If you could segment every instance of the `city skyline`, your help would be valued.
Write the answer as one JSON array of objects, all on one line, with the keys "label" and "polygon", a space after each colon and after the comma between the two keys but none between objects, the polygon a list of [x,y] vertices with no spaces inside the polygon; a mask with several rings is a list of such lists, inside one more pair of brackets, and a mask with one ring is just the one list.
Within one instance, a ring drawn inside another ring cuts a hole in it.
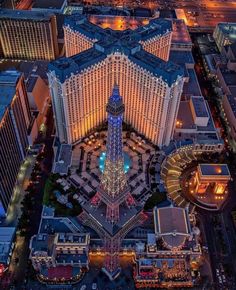
[{"label": "city skyline", "polygon": [[0,289],[98,289],[186,289],[233,290],[236,286],[236,194],[236,136],[235,132],[236,104],[236,6],[232,0],[195,1],[131,0],[117,1],[47,0],[2,0],[0,4]]}]

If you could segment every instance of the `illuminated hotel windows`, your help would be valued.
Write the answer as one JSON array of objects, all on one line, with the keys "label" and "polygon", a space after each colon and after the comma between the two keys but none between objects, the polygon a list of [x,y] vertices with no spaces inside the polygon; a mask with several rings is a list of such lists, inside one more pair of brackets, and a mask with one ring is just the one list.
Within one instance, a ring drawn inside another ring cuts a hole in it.
[{"label": "illuminated hotel windows", "polygon": [[[57,134],[61,142],[73,144],[89,133],[89,131],[103,123],[106,119],[105,105],[115,82],[118,84],[127,109],[124,116],[124,121],[128,123],[154,143],[160,145],[167,145],[172,137],[183,84],[183,71],[177,67],[170,65],[174,72],[169,73],[164,67],[169,65],[156,57],[168,60],[171,37],[171,30],[169,26],[169,22],[165,20],[162,24],[169,28],[163,29],[163,33],[159,33],[160,25],[157,32],[158,36],[151,41],[151,46],[158,46],[160,50],[153,52],[157,55],[151,57],[151,63],[147,63],[145,49],[138,48],[140,45],[137,41],[137,52],[132,53],[129,48],[129,42],[125,48],[126,43],[115,50],[104,41],[104,47],[100,46],[105,51],[101,52],[93,44],[100,41],[90,34],[93,29],[97,38],[106,38],[104,30],[84,21],[79,25],[66,24],[64,28],[65,36],[65,43],[69,42],[76,37],[78,46],[66,45],[66,56],[80,53],[75,56],[52,63],[48,73],[51,92],[55,110],[54,114],[57,125]],[[94,48],[87,50],[83,40],[90,38],[90,46]],[[110,35],[108,41],[112,40],[116,46],[115,36]],[[145,46],[148,40],[144,40],[142,45]],[[64,60],[68,68],[64,70]],[[163,36],[166,41],[161,41]],[[164,43],[167,47],[160,45]],[[170,80],[165,81],[165,77]],[[160,70],[157,69],[160,64]]]},{"label": "illuminated hotel windows", "polygon": [[0,40],[3,52],[5,58],[28,59],[32,59],[53,60],[58,56],[57,29],[56,19],[55,15],[47,13],[42,13],[31,11],[11,10],[5,9],[0,12]]}]

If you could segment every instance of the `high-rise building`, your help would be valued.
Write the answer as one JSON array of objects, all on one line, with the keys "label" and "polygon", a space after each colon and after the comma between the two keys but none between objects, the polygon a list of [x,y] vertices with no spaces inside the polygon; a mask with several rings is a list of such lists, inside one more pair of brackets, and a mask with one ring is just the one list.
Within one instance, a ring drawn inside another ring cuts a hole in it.
[{"label": "high-rise building", "polygon": [[106,158],[104,171],[101,180],[100,186],[97,193],[92,199],[90,204],[83,205],[83,211],[81,218],[85,225],[89,226],[96,230],[101,237],[104,243],[104,250],[106,254],[103,270],[107,273],[111,280],[118,275],[120,270],[119,265],[120,244],[125,235],[133,228],[141,223],[144,219],[144,217],[140,207],[133,198],[130,193],[124,170],[124,161],[122,135],[122,125],[124,109],[124,105],[117,85],[115,85],[111,96],[106,107],[106,110],[108,114],[108,129]]},{"label": "high-rise building", "polygon": [[65,25],[65,32],[66,54],[71,57],[62,58],[50,63],[48,76],[53,104],[57,132],[60,142],[72,144],[78,141],[96,127],[102,124],[106,119],[105,105],[112,90],[114,83],[118,83],[126,108],[123,120],[132,126],[154,143],[160,145],[168,145],[173,135],[184,79],[184,72],[183,68],[167,60],[169,55],[171,35],[171,22],[167,20],[154,19],[147,25],[136,30],[116,31],[109,29],[105,30],[91,23],[85,18],[70,16]]},{"label": "high-rise building", "polygon": [[31,117],[29,107],[23,76],[22,74],[16,71],[6,71],[0,73],[0,149],[0,206],[4,211],[6,213],[10,202],[20,166],[25,157],[28,144],[27,130],[29,126]]},{"label": "high-rise building", "polygon": [[37,60],[54,60],[59,54],[57,38],[57,31],[56,16],[53,14],[40,12],[16,10],[0,9],[0,40],[3,52],[5,58]]},{"label": "high-rise building", "polygon": [[[91,48],[93,44],[97,42],[103,38],[107,36],[107,32],[104,31],[104,29],[88,21],[86,17],[82,17],[78,18],[78,15],[71,16],[66,18],[64,28],[65,46],[66,52],[66,56],[69,57]],[[161,19],[150,20],[150,22],[148,25],[137,28],[133,34],[130,29],[127,36],[131,33],[133,40],[138,42],[142,45],[143,49],[168,62],[169,57],[172,35],[172,22],[167,20]]]}]

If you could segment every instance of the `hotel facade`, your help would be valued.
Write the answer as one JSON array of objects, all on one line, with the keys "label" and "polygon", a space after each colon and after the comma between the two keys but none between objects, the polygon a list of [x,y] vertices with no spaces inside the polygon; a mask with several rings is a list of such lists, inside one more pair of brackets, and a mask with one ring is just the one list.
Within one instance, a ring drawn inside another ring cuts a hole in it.
[{"label": "hotel facade", "polygon": [[19,169],[21,164],[25,157],[28,145],[28,139],[27,130],[29,126],[31,117],[26,91],[22,74],[16,71],[0,72],[0,149],[0,207],[1,211],[7,213],[8,206],[11,200]]},{"label": "hotel facade", "polygon": [[147,25],[134,30],[116,31],[109,29],[103,29],[91,23],[85,17],[71,16],[66,20],[64,28],[66,48],[66,57],[50,63],[48,75],[51,94],[53,102],[54,114],[56,124],[57,134],[61,143],[74,144],[89,133],[93,129],[104,123],[106,116],[105,106],[115,84],[119,85],[126,109],[124,121],[129,124],[155,144],[160,146],[168,145],[173,135],[178,109],[184,81],[184,73],[183,68],[168,61],[172,31],[172,23],[167,20],[154,19]]},{"label": "hotel facade", "polygon": [[29,11],[16,10],[0,9],[0,40],[4,58],[35,60],[53,60],[59,55],[57,39],[57,31],[56,16],[52,14],[48,13]]}]

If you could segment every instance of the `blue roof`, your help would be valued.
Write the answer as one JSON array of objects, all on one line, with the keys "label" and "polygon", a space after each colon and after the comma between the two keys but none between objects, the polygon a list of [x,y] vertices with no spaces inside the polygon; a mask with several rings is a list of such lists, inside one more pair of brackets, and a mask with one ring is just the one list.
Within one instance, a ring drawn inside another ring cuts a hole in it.
[{"label": "blue roof", "polygon": [[68,57],[63,57],[56,60],[50,63],[49,62],[48,69],[51,71],[55,71],[55,73],[58,79],[62,82],[69,78],[72,74],[76,74],[89,67],[95,63],[99,62],[105,59],[106,55],[103,53],[93,48],[92,48],[74,56],[67,58]]},{"label": "blue roof", "polygon": [[220,30],[225,34],[229,36],[229,38],[233,40],[234,42],[236,38],[236,21],[235,23],[227,22],[221,22],[223,23],[218,23],[217,26],[219,29]]},{"label": "blue roof", "polygon": [[162,35],[170,31],[172,31],[172,21],[166,19],[160,18],[155,18],[157,19],[150,20],[149,24],[146,25],[138,28],[135,32],[139,34],[141,36],[141,40],[143,40],[144,41],[149,39],[158,35]]},{"label": "blue roof", "polygon": [[77,15],[73,15],[65,18],[65,26],[68,26],[75,31],[77,31],[88,37],[95,42],[94,46],[91,48],[74,56],[67,58],[61,58],[49,64],[49,70],[54,71],[60,82],[63,82],[71,76],[71,74],[78,74],[82,70],[106,59],[108,55],[116,51],[118,51],[128,56],[130,60],[149,71],[158,77],[162,77],[164,81],[168,83],[169,86],[176,81],[178,76],[184,76],[184,69],[181,65],[177,65],[169,61],[166,62],[155,56],[143,50],[139,42],[142,40],[146,40],[163,34],[172,29],[172,22],[164,19],[154,19],[150,21],[148,25],[139,28],[135,30],[115,31],[111,29],[103,29],[89,22],[85,16]]},{"label": "blue roof", "polygon": [[179,51],[171,50],[170,53],[169,59],[174,62],[181,65],[190,64],[194,65],[195,62],[191,51]]},{"label": "blue roof", "polygon": [[202,175],[206,175],[223,176],[230,176],[230,173],[227,164],[199,164],[200,169],[202,173]]},{"label": "blue roof", "polygon": [[202,96],[196,97],[197,96],[192,96],[191,99],[194,109],[195,113],[197,117],[209,117],[209,115],[206,105],[206,103],[203,97]]},{"label": "blue roof", "polygon": [[10,19],[30,21],[42,21],[49,20],[54,14],[49,12],[45,12],[28,10],[20,10],[4,9],[0,9],[0,20],[3,19]]},{"label": "blue roof", "polygon": [[168,85],[170,85],[176,81],[178,76],[183,76],[184,74],[184,68],[169,61],[167,62],[161,59],[150,53],[149,53],[142,49],[138,52],[134,54],[129,57],[133,62],[137,64],[151,72],[156,76],[158,77],[162,77],[164,81],[168,83]]},{"label": "blue roof", "polygon": [[1,93],[0,98],[0,122],[5,112],[6,108],[10,105],[12,100],[15,95],[16,90],[16,86],[19,78],[21,75],[21,73],[15,70],[7,71],[0,72],[0,89]]},{"label": "blue roof", "polygon": [[77,31],[81,33],[91,39],[97,39],[97,40],[101,39],[103,33],[104,35],[105,33],[104,29],[103,29],[96,25],[90,22],[88,22],[87,17],[84,15],[77,14],[73,14],[66,17],[65,16],[64,26],[67,26],[71,28],[72,30]]}]

